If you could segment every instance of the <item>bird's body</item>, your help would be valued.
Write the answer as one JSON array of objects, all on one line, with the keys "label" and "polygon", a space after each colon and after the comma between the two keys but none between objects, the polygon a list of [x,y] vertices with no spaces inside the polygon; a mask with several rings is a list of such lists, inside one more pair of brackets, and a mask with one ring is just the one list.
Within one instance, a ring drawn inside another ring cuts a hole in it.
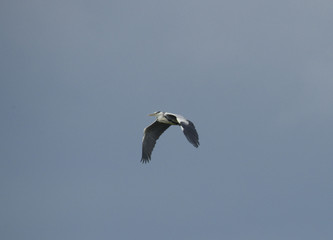
[{"label": "bird's body", "polygon": [[149,116],[156,116],[156,121],[146,128],[144,130],[144,135],[142,145],[142,157],[141,162],[146,163],[150,161],[152,152],[157,140],[160,136],[169,126],[174,125],[179,125],[188,141],[195,147],[199,147],[199,138],[197,132],[193,123],[180,115],[166,112],[157,111]]}]

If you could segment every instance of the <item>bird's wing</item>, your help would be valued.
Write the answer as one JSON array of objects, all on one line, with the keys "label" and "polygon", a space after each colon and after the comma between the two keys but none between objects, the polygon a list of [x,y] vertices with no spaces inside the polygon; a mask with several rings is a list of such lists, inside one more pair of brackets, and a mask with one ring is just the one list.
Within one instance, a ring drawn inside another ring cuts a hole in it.
[{"label": "bird's wing", "polygon": [[155,122],[151,124],[151,125],[144,129],[144,135],[142,145],[142,157],[141,162],[146,163],[150,161],[152,152],[157,140],[160,136],[170,125],[156,121]]},{"label": "bird's wing", "polygon": [[193,146],[197,148],[200,144],[199,143],[199,137],[195,127],[193,123],[190,121],[179,115],[176,115],[177,119],[178,122],[184,134],[187,139]]}]

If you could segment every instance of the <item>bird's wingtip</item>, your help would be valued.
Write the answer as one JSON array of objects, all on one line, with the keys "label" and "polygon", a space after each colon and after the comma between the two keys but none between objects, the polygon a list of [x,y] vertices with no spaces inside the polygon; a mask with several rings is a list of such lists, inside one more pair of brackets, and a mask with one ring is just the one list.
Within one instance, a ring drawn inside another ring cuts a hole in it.
[{"label": "bird's wingtip", "polygon": [[149,162],[150,160],[151,159],[142,158],[140,162],[143,164],[145,164]]}]

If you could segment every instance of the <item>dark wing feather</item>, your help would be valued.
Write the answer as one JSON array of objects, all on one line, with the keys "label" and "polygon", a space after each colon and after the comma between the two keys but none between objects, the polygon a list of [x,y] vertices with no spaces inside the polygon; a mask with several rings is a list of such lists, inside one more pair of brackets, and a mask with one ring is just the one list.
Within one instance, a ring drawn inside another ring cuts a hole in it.
[{"label": "dark wing feather", "polygon": [[191,121],[187,120],[188,121],[188,125],[186,122],[181,121],[180,124],[183,132],[188,141],[195,147],[197,148],[200,144],[199,143],[199,137],[194,125]]},{"label": "dark wing feather", "polygon": [[170,125],[156,121],[153,123],[144,130],[144,135],[142,145],[142,157],[141,162],[146,163],[150,161],[152,152],[157,140],[160,136]]}]

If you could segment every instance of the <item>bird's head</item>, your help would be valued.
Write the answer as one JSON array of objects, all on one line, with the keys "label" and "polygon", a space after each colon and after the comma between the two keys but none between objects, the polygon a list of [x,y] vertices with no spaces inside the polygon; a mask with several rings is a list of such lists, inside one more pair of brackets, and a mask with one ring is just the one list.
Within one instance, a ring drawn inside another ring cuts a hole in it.
[{"label": "bird's head", "polygon": [[161,114],[163,113],[161,111],[157,111],[151,114],[148,115],[151,116],[155,116],[156,117],[160,115]]}]

